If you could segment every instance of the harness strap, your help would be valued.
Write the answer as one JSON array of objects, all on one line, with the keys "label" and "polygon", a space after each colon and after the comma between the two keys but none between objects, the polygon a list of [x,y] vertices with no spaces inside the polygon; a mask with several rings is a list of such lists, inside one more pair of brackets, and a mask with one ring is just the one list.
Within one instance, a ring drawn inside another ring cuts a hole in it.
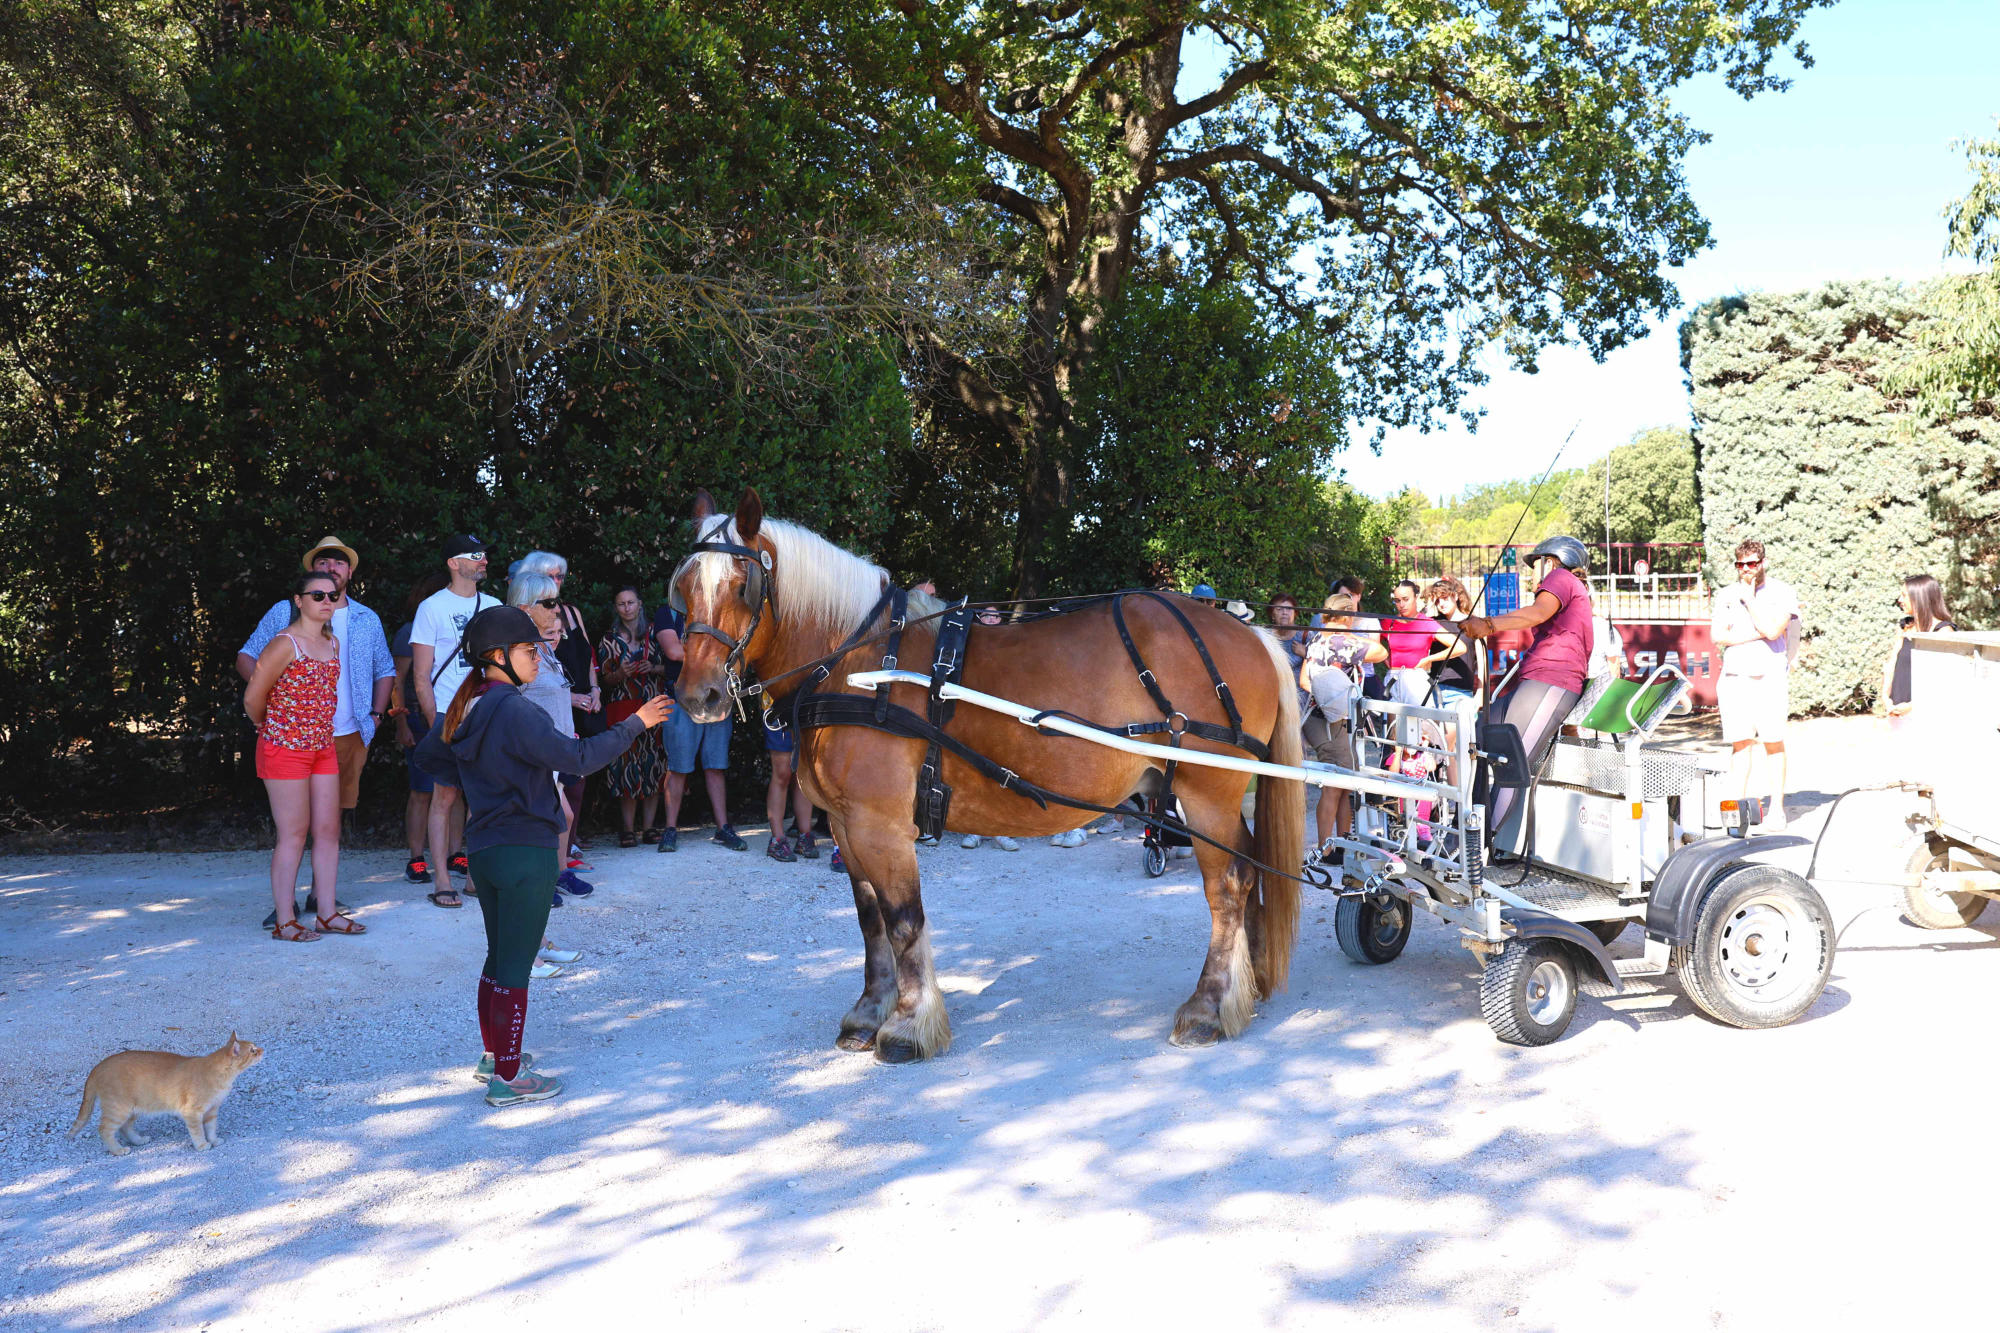
[{"label": "harness strap", "polygon": [[956,681],[962,673],[973,615],[967,599],[962,599],[938,620],[926,713],[931,732],[925,758],[917,776],[915,796],[915,819],[921,835],[934,838],[944,833],[953,789],[942,780],[942,738],[955,710],[955,703],[942,698],[943,686]]},{"label": "harness strap", "polygon": [[806,727],[857,725],[905,738],[926,740],[954,754],[983,777],[1046,808],[1052,796],[972,748],[933,727],[926,717],[894,703],[884,706],[863,696],[840,694],[817,694],[799,701],[794,710],[795,725]]},{"label": "harness strap", "polygon": [[[901,637],[907,621],[907,591],[893,586],[886,591],[890,601],[891,625],[881,666],[884,671],[898,670],[898,654]],[[874,715],[878,724],[884,720],[891,705],[889,685],[885,682],[877,687],[875,692]]]}]

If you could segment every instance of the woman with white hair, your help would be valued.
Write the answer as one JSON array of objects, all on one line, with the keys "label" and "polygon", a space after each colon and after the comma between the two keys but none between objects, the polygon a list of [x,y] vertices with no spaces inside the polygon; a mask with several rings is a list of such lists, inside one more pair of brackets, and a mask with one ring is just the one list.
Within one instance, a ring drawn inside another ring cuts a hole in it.
[{"label": "woman with white hair", "polygon": [[[540,665],[537,675],[520,689],[522,696],[544,711],[560,736],[577,739],[571,702],[573,686],[556,651],[561,625],[557,584],[550,576],[523,570],[509,582],[506,604],[526,610],[542,637],[537,651]],[[580,896],[587,896],[595,887],[580,878],[574,869],[564,868],[558,878],[558,889]],[[566,788],[572,775],[552,774],[564,816],[573,826],[574,810],[568,807]]]},{"label": "woman with white hair", "polygon": [[[521,575],[536,574],[551,578],[557,590],[560,634],[555,644],[555,654],[572,686],[573,734],[587,739],[606,730],[595,649],[577,607],[559,599],[569,568],[566,558],[552,552],[536,550],[523,557],[520,568]],[[583,776],[565,774],[563,784],[571,818],[567,862],[570,871],[585,870],[577,837],[585,786]]]}]

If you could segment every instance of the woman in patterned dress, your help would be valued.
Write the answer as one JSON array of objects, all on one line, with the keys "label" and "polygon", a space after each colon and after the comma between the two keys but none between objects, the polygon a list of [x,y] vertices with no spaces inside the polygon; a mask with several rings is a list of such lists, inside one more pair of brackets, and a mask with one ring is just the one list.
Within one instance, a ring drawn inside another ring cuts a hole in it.
[{"label": "woman in patterned dress", "polygon": [[[267,787],[278,838],[271,863],[271,886],[276,912],[275,939],[309,943],[324,934],[359,935],[367,929],[339,910],[336,901],[340,821],[339,768],[332,737],[339,669],[339,643],[329,628],[340,591],[334,577],[323,570],[301,574],[292,584],[292,622],[263,649],[245,692],[244,707],[258,730],[255,768]],[[313,892],[317,907],[318,932],[305,928],[296,918],[295,884],[308,833],[312,836]]]},{"label": "woman in patterned dress", "polygon": [[[635,587],[619,588],[614,605],[616,614],[612,628],[598,645],[599,677],[605,689],[606,712],[613,721],[663,690],[666,661],[650,630],[651,623]],[[620,847],[631,847],[641,840],[648,844],[658,843],[659,833],[654,824],[666,769],[661,727],[646,730],[605,772],[610,786],[619,799],[621,815]],[[635,806],[644,801],[642,833],[634,835]]]}]

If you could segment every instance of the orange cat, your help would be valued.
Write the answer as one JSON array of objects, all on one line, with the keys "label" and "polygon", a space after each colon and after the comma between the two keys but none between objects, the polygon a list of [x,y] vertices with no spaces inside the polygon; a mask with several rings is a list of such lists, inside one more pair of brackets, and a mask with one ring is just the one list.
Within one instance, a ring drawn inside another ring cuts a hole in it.
[{"label": "orange cat", "polygon": [[227,1044],[208,1055],[190,1057],[165,1052],[124,1050],[96,1064],[86,1080],[80,1112],[68,1135],[73,1138],[87,1125],[94,1105],[102,1102],[99,1135],[111,1154],[122,1155],[150,1140],[135,1128],[138,1114],[169,1112],[182,1116],[196,1150],[207,1149],[217,1143],[217,1112],[238,1076],[262,1057],[263,1049],[232,1034]]}]

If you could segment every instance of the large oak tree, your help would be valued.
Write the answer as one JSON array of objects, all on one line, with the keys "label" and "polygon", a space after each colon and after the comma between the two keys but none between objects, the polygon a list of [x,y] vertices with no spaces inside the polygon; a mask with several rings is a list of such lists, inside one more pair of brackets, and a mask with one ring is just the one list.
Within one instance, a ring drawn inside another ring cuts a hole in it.
[{"label": "large oak tree", "polygon": [[1017,335],[1002,346],[928,346],[929,384],[1018,455],[1017,594],[1040,590],[1047,550],[1072,519],[1074,394],[1105,317],[1150,246],[1173,245],[1208,283],[1247,285],[1276,317],[1317,325],[1340,404],[1353,418],[1384,424],[1422,423],[1460,407],[1480,352],[1497,341],[1522,366],[1550,342],[1574,341],[1602,355],[1679,302],[1666,271],[1708,243],[1708,229],[1685,184],[1683,158],[1704,137],[1669,102],[1673,87],[1710,73],[1744,95],[1784,86],[1773,65],[1786,51],[1805,62],[1796,28],[1817,0],[1387,0],[1172,3],[990,0],[953,6],[898,0],[890,11],[830,21],[828,53],[854,62],[861,84],[902,89],[942,118],[920,124],[954,143],[977,199],[1010,228],[1021,295]]}]

